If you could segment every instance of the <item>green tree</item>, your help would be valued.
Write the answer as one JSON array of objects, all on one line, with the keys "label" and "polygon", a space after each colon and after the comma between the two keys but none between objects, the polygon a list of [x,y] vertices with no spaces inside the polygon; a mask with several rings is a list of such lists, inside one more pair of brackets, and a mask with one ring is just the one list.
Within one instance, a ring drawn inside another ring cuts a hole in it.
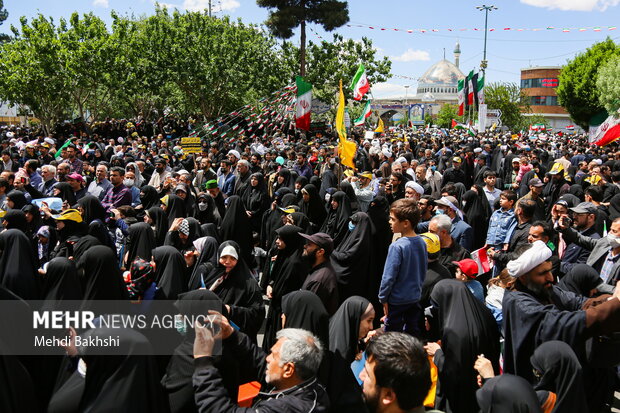
[{"label": "green tree", "polygon": [[604,105],[600,100],[600,92],[597,87],[598,70],[603,66],[613,57],[620,54],[620,47],[609,38],[604,41],[593,45],[584,53],[579,54],[563,68],[559,78],[559,84],[557,91],[559,102],[568,111],[575,123],[587,130],[591,119],[605,110]]},{"label": "green tree", "polygon": [[60,44],[67,77],[67,89],[70,94],[73,105],[80,117],[85,118],[86,110],[90,112],[90,118],[97,119],[102,103],[110,100],[110,91],[114,85],[109,83],[110,79],[110,71],[114,63],[115,57],[119,51],[119,44],[110,40],[110,36],[103,20],[91,13],[83,15],[81,19],[78,13],[73,13],[67,22],[61,18],[58,39]]},{"label": "green tree", "polygon": [[13,41],[2,44],[0,48],[0,99],[15,105],[26,105],[41,122],[45,131],[49,133],[52,125],[66,117],[71,104],[71,94],[68,86],[70,82],[69,75],[65,65],[66,50],[64,50],[58,34],[65,29],[57,27],[53,21],[39,14],[30,24],[25,17],[20,18],[21,28],[11,27],[15,37]]},{"label": "green tree", "polygon": [[288,80],[276,49],[274,39],[263,34],[257,27],[225,18],[217,19],[198,12],[181,13],[175,10],[171,15],[163,8],[147,20],[147,24],[160,32],[164,49],[158,51],[161,55],[159,59],[161,66],[157,67],[178,89],[184,97],[184,102],[188,108],[193,108],[208,118],[213,118],[259,99],[284,86]]},{"label": "green tree", "polygon": [[348,5],[346,1],[328,0],[257,0],[257,4],[261,7],[269,9],[270,13],[266,24],[277,38],[288,39],[292,37],[294,28],[300,27],[300,52],[299,56],[300,72],[301,77],[306,75],[306,23],[314,23],[322,25],[326,31],[331,31],[346,24],[349,20]]},{"label": "green tree", "polygon": [[524,122],[522,112],[530,112],[530,107],[528,97],[524,94],[516,83],[504,82],[492,82],[485,86],[485,102],[489,109],[500,109],[502,113],[501,120],[503,125],[514,131],[519,130]]},{"label": "green tree", "polygon": [[[351,81],[354,77],[360,63],[364,64],[371,88],[373,84],[384,82],[390,77],[391,63],[388,57],[379,58],[371,40],[365,37],[358,41],[351,39],[344,39],[340,34],[334,34],[332,42],[324,41],[316,44],[312,42],[309,43],[307,60],[308,66],[305,79],[313,85],[313,95],[327,103],[336,104],[339,81],[343,80],[343,89],[346,99],[352,99],[352,92],[349,87]],[[299,53],[299,49],[290,44],[283,45],[284,61],[290,64]]]},{"label": "green tree", "polygon": [[620,108],[620,55],[611,58],[606,64],[599,69],[597,82],[596,85],[599,92],[599,102],[606,109],[608,113],[618,115]]},{"label": "green tree", "polygon": [[458,106],[453,104],[444,104],[438,112],[437,117],[436,124],[441,128],[450,128],[452,124],[452,119],[459,120],[462,118],[458,116]]},{"label": "green tree", "polygon": [[[0,25],[2,25],[4,21],[8,18],[8,11],[4,8],[3,1],[4,0],[0,0]],[[9,35],[5,34],[0,34],[0,43],[3,43],[9,41],[10,37]]]}]

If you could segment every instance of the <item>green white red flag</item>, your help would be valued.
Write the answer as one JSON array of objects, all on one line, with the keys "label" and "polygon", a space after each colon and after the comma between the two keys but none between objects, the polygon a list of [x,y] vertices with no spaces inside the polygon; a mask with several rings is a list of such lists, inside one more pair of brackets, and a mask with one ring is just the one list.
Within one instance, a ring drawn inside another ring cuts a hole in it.
[{"label": "green white red flag", "polygon": [[310,129],[311,116],[312,98],[312,84],[305,82],[301,76],[296,77],[297,92],[296,115],[296,127],[299,129],[309,131]]},{"label": "green white red flag", "polygon": [[367,100],[362,113],[360,117],[357,118],[354,122],[354,126],[359,126],[364,125],[365,121],[371,114],[372,113],[371,108],[371,101]]},{"label": "green white red flag", "polygon": [[620,138],[620,116],[618,119],[612,115],[607,118],[596,130],[590,139],[590,143],[599,146],[604,146],[611,143]]},{"label": "green white red flag", "polygon": [[364,65],[361,63],[351,83],[350,87],[353,92],[353,97],[355,101],[360,101],[370,88],[370,85],[367,78]]},{"label": "green white red flag", "polygon": [[[460,79],[458,82],[458,103],[459,107],[458,112],[458,116],[464,116],[465,98],[464,91],[465,79]],[[454,124],[453,127],[454,129]]]}]

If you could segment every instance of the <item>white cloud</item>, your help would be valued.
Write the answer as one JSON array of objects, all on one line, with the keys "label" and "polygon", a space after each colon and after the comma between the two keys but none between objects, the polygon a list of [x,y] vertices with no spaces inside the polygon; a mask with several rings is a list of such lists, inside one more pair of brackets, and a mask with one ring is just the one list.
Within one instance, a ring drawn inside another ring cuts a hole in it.
[{"label": "white cloud", "polygon": [[620,4],[620,0],[521,0],[521,2],[528,5],[550,9],[557,9],[565,11],[591,11],[595,10],[604,11],[609,7],[613,7]]},{"label": "white cloud", "polygon": [[[240,3],[236,0],[221,0],[219,1],[212,1],[212,12],[215,13],[223,11],[233,11],[240,7]],[[184,0],[182,8],[191,11],[202,11],[209,8],[209,0]]]},{"label": "white cloud", "polygon": [[379,99],[404,98],[406,93],[409,97],[413,97],[415,94],[415,86],[410,86],[407,91],[404,85],[390,83],[384,82],[386,83],[381,83],[375,84],[371,86],[372,93],[374,98]]},{"label": "white cloud", "polygon": [[[204,11],[208,10],[209,4],[209,0],[184,0],[181,5],[170,3],[165,3],[158,0],[150,0],[155,4],[157,3],[169,9],[175,9],[193,11]],[[216,13],[224,11],[233,11],[240,7],[240,3],[236,0],[212,0],[212,13]],[[94,0],[97,1],[109,1],[107,0]]]},{"label": "white cloud", "polygon": [[98,7],[108,8],[109,6],[109,0],[94,0],[93,2],[93,6]]},{"label": "white cloud", "polygon": [[394,56],[390,58],[394,61],[404,62],[419,61],[430,61],[430,56],[429,52],[421,50],[414,50],[410,48],[399,56]]}]

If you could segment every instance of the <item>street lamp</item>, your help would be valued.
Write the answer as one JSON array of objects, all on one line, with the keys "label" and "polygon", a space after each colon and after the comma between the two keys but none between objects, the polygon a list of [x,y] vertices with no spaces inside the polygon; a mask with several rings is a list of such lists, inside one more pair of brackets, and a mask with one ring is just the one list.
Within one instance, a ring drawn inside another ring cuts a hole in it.
[{"label": "street lamp", "polygon": [[408,89],[411,86],[409,85],[404,85],[405,91],[405,102],[404,100],[405,105],[407,105]]},{"label": "street lamp", "polygon": [[485,12],[485,21],[484,40],[484,44],[483,59],[480,66],[483,72],[484,73],[487,66],[486,53],[488,25],[488,15],[489,11],[497,10],[497,7],[496,7],[492,5],[486,6],[488,5],[484,5],[480,6],[475,7],[480,11],[484,10]]}]

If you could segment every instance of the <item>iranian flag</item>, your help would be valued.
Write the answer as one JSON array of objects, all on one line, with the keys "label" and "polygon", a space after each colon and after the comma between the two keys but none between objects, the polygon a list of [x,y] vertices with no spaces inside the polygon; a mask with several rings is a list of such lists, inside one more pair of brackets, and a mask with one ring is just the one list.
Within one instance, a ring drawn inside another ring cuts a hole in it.
[{"label": "iranian flag", "polygon": [[353,92],[353,97],[355,101],[360,101],[364,95],[368,92],[370,87],[366,74],[364,65],[361,63],[351,83],[350,87]]},{"label": "iranian flag", "polygon": [[484,75],[478,79],[477,86],[477,93],[478,103],[480,104],[484,104]]},{"label": "iranian flag", "polygon": [[459,107],[458,112],[458,116],[463,116],[464,114],[465,99],[464,96],[464,89],[465,79],[462,79],[458,81],[458,103]]},{"label": "iranian flag", "polygon": [[620,138],[620,116],[618,119],[612,115],[607,118],[596,130],[590,139],[590,143],[592,143],[598,146],[604,146],[613,142]]},{"label": "iranian flag", "polygon": [[365,121],[371,114],[371,104],[370,100],[367,100],[361,116],[354,121],[354,126],[359,126],[364,125]]},{"label": "iranian flag", "polygon": [[488,257],[486,249],[482,248],[471,253],[472,258],[478,265],[478,275],[484,274],[492,269],[492,264]]},{"label": "iranian flag", "polygon": [[310,129],[311,116],[312,98],[312,84],[305,82],[301,76],[296,77],[297,92],[296,115],[296,127],[299,129],[309,131]]},{"label": "iranian flag", "polygon": [[475,133],[471,125],[468,125],[456,122],[454,119],[452,122],[452,127],[453,129],[462,130],[466,131],[470,136],[474,137]]},{"label": "iranian flag", "polygon": [[468,105],[472,106],[475,105],[475,96],[477,92],[477,74],[473,74],[473,70],[468,77],[469,81],[468,91],[468,95],[467,99],[468,101]]}]

